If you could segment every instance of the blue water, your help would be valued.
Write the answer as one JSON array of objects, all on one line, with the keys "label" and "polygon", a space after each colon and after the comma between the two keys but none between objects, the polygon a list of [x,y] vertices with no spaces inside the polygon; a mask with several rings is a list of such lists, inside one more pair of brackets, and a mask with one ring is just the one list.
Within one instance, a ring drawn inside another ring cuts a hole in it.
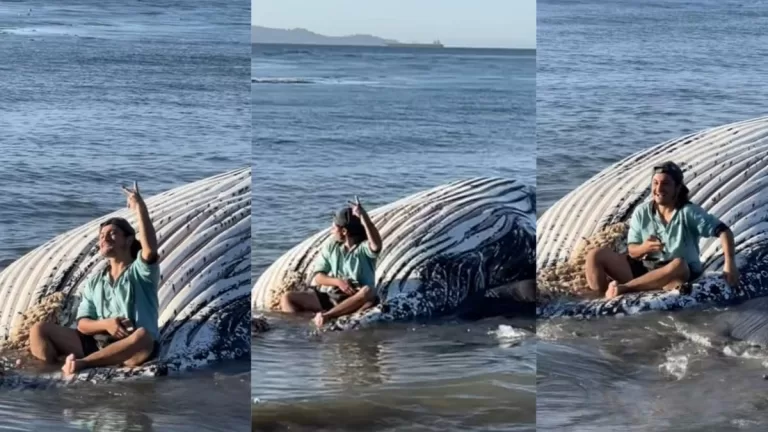
[{"label": "blue water", "polygon": [[[768,32],[768,4],[764,1],[562,1],[542,0],[538,2],[537,139],[537,186],[539,213],[605,167],[637,151],[698,130],[768,114]],[[567,321],[539,322],[537,408],[538,430],[764,430],[766,422],[764,390],[755,383],[765,372],[760,360],[728,357],[688,341],[672,326],[681,314],[654,313],[623,320],[609,319],[578,323]]]},{"label": "blue water", "polygon": [[541,211],[609,164],[649,146],[709,127],[768,114],[768,87],[765,83],[768,66],[768,4],[764,0],[720,1],[711,0],[630,2],[617,0],[577,1],[542,0],[538,3],[537,138],[538,149],[537,170],[538,203]]},{"label": "blue water", "polygon": [[[119,186],[137,180],[145,197],[211,175],[250,164],[251,151],[249,106],[250,48],[250,1],[164,1],[142,2],[60,0],[3,2],[0,6],[0,174],[0,270],[30,250],[57,235],[126,205]],[[198,374],[196,379],[165,379],[145,383],[116,384],[101,388],[87,386],[47,392],[0,393],[0,427],[12,427],[16,430],[133,429],[149,426],[162,430],[228,430],[247,427],[249,416],[248,372],[237,365],[230,365],[215,373]]]},{"label": "blue water", "polygon": [[[330,226],[330,214],[356,195],[369,210],[419,191],[462,178],[481,176],[509,176],[535,182],[535,51],[254,45],[252,71],[254,178],[254,274],[256,278],[280,255],[312,233]],[[252,353],[252,392],[257,401],[252,415],[255,429],[289,425],[300,430],[355,430],[363,424],[383,430],[423,430],[425,424],[434,424],[449,430],[529,430],[534,427],[535,369],[535,342],[527,336],[518,343],[505,343],[501,326],[532,327],[532,323],[495,319],[473,322],[438,322],[427,325],[406,324],[375,330],[310,338],[307,318],[292,320],[273,315],[274,330],[255,338]]]},{"label": "blue water", "polygon": [[460,178],[480,176],[510,176],[535,182],[535,53],[531,51],[446,49],[438,50],[378,48],[254,45],[252,71],[255,206],[269,211],[254,211],[254,274],[259,274],[289,246],[326,225],[328,214],[357,194],[370,209],[401,197]]}]

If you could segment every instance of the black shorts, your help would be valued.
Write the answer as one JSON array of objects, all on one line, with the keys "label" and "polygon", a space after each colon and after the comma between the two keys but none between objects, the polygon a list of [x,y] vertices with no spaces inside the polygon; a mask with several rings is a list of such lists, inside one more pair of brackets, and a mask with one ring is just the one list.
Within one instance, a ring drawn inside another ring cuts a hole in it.
[{"label": "black shorts", "polygon": [[[630,266],[632,274],[632,278],[635,279],[649,272],[650,271],[644,264],[641,260],[634,259],[627,255],[627,260]],[[688,282],[691,282],[701,276],[702,272],[694,272],[689,265],[689,275]],[[669,261],[663,261],[665,262],[660,262],[655,266],[658,268],[663,266],[669,263]]]},{"label": "black shorts", "polygon": [[337,294],[330,294],[326,292],[320,291],[316,288],[313,289],[316,295],[323,311],[327,311],[331,309],[344,300],[350,296],[341,293]]},{"label": "black shorts", "polygon": [[83,333],[78,330],[76,330],[80,340],[81,345],[83,352],[83,356],[86,357],[91,354],[96,352],[100,349],[96,340],[92,335],[88,335]]},{"label": "black shorts", "polygon": [[[85,357],[98,351],[102,348],[108,345],[108,343],[100,347],[98,342],[94,336],[85,334],[77,330],[76,330],[79,337],[80,341],[83,351]],[[155,340],[153,350],[149,358],[145,362],[155,359],[159,355],[160,344]]]}]

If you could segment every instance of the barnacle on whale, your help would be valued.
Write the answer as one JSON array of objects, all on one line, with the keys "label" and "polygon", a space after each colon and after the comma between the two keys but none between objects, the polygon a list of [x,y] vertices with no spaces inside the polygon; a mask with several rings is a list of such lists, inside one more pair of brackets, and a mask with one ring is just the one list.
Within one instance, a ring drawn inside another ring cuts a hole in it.
[{"label": "barnacle on whale", "polygon": [[537,274],[537,301],[550,301],[560,296],[567,296],[572,295],[581,296],[591,291],[587,284],[585,273],[586,256],[592,250],[606,247],[618,253],[626,253],[626,238],[628,230],[628,223],[618,223],[607,226],[593,235],[582,239],[573,250],[567,261],[555,263],[539,270]]},{"label": "barnacle on whale", "polygon": [[62,311],[65,299],[64,293],[60,292],[56,292],[43,298],[35,305],[23,312],[18,314],[12,325],[8,339],[0,343],[0,351],[5,350],[22,350],[29,348],[29,332],[33,325],[43,322],[47,323],[60,324],[61,320],[60,315]]}]

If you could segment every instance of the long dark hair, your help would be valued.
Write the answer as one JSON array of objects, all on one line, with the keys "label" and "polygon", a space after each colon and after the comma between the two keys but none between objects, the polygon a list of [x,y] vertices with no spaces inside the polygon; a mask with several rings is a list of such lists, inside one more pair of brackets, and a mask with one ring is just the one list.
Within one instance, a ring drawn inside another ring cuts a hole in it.
[{"label": "long dark hair", "polygon": [[364,228],[362,224],[359,220],[354,220],[345,227],[347,230],[347,234],[352,240],[356,244],[363,242],[367,239],[367,235]]},{"label": "long dark hair", "polygon": [[137,258],[139,253],[142,249],[141,244],[139,240],[135,238],[135,234],[133,237],[133,241],[130,247],[130,254],[132,258]]},{"label": "long dark hair", "polygon": [[684,183],[679,184],[680,188],[676,196],[675,207],[676,209],[680,209],[690,202],[689,197],[689,190]]}]

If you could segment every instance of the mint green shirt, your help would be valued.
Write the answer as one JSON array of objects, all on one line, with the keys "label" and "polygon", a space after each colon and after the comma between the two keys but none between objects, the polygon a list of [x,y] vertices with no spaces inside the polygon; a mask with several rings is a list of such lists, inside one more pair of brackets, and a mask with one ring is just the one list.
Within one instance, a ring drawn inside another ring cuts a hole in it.
[{"label": "mint green shirt", "polygon": [[317,257],[314,268],[315,273],[321,272],[326,274],[330,277],[352,280],[362,286],[367,286],[375,290],[375,267],[378,253],[371,250],[367,240],[358,244],[349,251],[346,251],[344,245],[334,240],[329,240],[322,248],[319,256]]},{"label": "mint green shirt", "polygon": [[630,221],[628,239],[628,244],[641,244],[652,235],[656,235],[664,245],[663,251],[654,255],[662,261],[666,261],[676,258],[683,258],[689,266],[692,272],[701,272],[702,266],[700,259],[699,240],[703,237],[716,237],[715,229],[722,223],[719,219],[695,204],[689,203],[674,212],[668,225],[665,226],[657,212],[653,211],[653,202],[648,202],[637,207],[633,213]]},{"label": "mint green shirt", "polygon": [[77,313],[77,320],[84,317],[96,320],[101,319],[124,317],[131,319],[136,329],[142,327],[152,335],[154,340],[158,341],[158,301],[157,288],[159,284],[160,273],[158,264],[149,264],[144,261],[139,251],[138,256],[128,268],[120,275],[116,281],[112,284],[108,266],[102,273],[92,276],[87,282],[81,294],[81,300]]}]

